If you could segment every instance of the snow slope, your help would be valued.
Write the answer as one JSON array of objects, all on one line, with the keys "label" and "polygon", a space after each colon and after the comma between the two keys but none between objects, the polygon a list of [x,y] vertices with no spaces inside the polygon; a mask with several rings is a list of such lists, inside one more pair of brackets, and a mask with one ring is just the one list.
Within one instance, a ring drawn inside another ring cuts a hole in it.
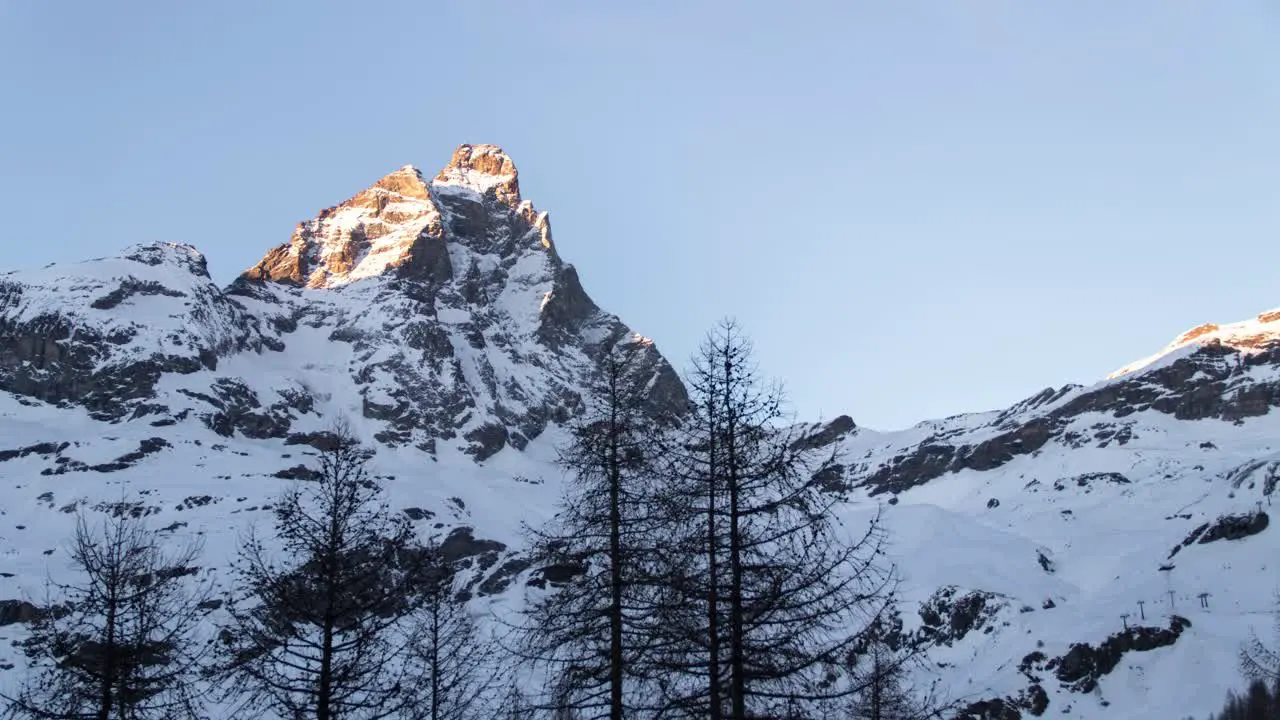
[{"label": "snow slope", "polygon": [[[133,247],[117,257],[0,275],[0,600],[42,601],[46,578],[63,578],[76,509],[109,512],[125,497],[167,533],[205,539],[204,571],[223,588],[238,539],[254,522],[269,523],[268,505],[309,464],[332,421],[343,417],[375,451],[374,468],[393,505],[467,558],[473,611],[485,618],[519,609],[530,569],[520,554],[523,522],[535,524],[553,512],[563,478],[553,462],[564,423],[582,409],[583,395],[609,349],[637,354],[637,381],[656,408],[678,407],[684,388],[655,345],[594,304],[554,247],[548,217],[520,196],[515,166],[496,146],[467,146],[432,180],[408,165],[306,223],[229,288],[216,287],[196,250],[172,243]],[[840,449],[842,472],[824,483],[843,496],[840,515],[851,535],[882,510],[903,584],[903,631],[929,636],[930,674],[975,717],[1204,718],[1238,682],[1236,651],[1253,628],[1268,636],[1277,577],[1277,530],[1217,533],[1219,518],[1268,512],[1280,472],[1280,324],[1271,312],[1251,321],[1187,333],[1165,350],[1093,385],[1050,389],[1002,410],[954,416],[888,434],[858,428],[847,418],[811,426],[815,438]],[[1097,659],[1077,643],[1097,648],[1127,625],[1148,627],[1158,646]],[[24,671],[22,654],[7,641],[0,652],[0,689],[12,687]],[[0,606],[0,639],[18,640],[25,627]]]}]

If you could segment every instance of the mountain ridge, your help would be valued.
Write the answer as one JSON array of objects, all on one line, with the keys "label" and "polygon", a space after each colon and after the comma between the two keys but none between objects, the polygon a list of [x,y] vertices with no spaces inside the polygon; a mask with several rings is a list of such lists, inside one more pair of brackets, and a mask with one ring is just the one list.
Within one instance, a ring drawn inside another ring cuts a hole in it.
[{"label": "mountain ridge", "polygon": [[[449,542],[468,563],[464,589],[479,613],[515,614],[538,569],[524,552],[521,528],[554,515],[563,477],[554,456],[609,353],[634,359],[631,381],[656,413],[678,413],[686,399],[683,382],[655,344],[597,305],[552,242],[548,217],[520,195],[516,167],[496,146],[464,145],[436,177],[405,166],[299,226],[292,237],[224,288],[210,279],[204,256],[190,246],[165,242],[134,246],[114,257],[0,275],[0,519],[0,600],[28,598],[66,563],[58,548],[78,511],[110,512],[128,492],[135,511],[170,529],[207,539],[209,572],[220,573],[233,558],[238,535],[291,479],[305,478],[332,420],[343,417],[374,452],[373,469],[395,508],[413,519],[418,532]],[[852,529],[883,512],[902,574],[904,631],[929,642],[932,677],[971,706],[968,718],[1067,717],[1178,717],[1208,714],[1235,683],[1234,652],[1256,626],[1266,632],[1279,538],[1261,521],[1280,482],[1280,365],[1280,323],[1260,319],[1186,333],[1150,361],[1091,384],[1048,388],[1006,408],[925,421],[892,433],[861,428],[848,416],[802,425],[805,442],[834,451],[839,463],[814,481],[840,498],[838,518]],[[23,667],[16,650],[0,646],[0,666]],[[1129,622],[1150,630],[1114,641]],[[21,622],[0,623],[13,638],[21,639]],[[902,391],[926,393],[934,378]],[[0,671],[0,686],[21,671]]]}]

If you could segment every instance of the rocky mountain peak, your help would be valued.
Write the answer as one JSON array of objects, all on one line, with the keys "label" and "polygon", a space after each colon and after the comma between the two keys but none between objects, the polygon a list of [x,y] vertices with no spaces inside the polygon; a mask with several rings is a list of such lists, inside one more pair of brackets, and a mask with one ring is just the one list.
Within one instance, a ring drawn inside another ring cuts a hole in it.
[{"label": "rocky mountain peak", "polygon": [[195,422],[218,435],[284,439],[296,433],[319,432],[318,418],[358,416],[366,425],[368,439],[384,446],[413,447],[432,454],[460,452],[481,462],[508,447],[521,451],[548,428],[565,422],[583,409],[582,388],[591,386],[602,358],[614,350],[635,356],[636,381],[658,412],[678,412],[684,405],[684,386],[655,346],[591,301],[574,270],[555,251],[546,214],[519,198],[515,166],[498,146],[464,144],[434,179],[407,164],[297,226],[290,241],[274,249],[227,288],[219,288],[209,277],[203,256],[189,245],[157,244],[129,248],[123,256],[0,276],[0,389],[49,402],[81,405],[107,421],[145,418],[161,427]]},{"label": "rocky mountain peak", "polygon": [[1159,352],[1125,366],[1111,374],[1108,378],[1117,378],[1151,366],[1185,349],[1216,345],[1248,354],[1272,348],[1280,343],[1280,308],[1258,314],[1251,319],[1229,324],[1204,323],[1182,333]]},{"label": "rocky mountain peak", "polygon": [[449,163],[434,179],[433,184],[443,186],[452,186],[468,188],[483,195],[492,192],[497,199],[512,207],[518,206],[520,202],[517,168],[500,146],[484,144],[477,145],[463,144],[454,153]]},{"label": "rocky mountain peak", "polygon": [[246,281],[270,281],[313,288],[331,288],[378,276],[418,277],[440,284],[453,276],[450,247],[463,247],[484,255],[517,256],[526,252],[553,253],[548,219],[520,196],[515,165],[502,149],[493,145],[463,145],[456,150],[448,165],[430,182],[411,164],[388,174],[345,202],[321,211],[316,218],[299,224],[289,242],[270,251],[259,263],[244,273]]},{"label": "rocky mountain peak", "polygon": [[167,242],[154,242],[135,245],[124,250],[122,254],[123,259],[154,267],[166,265],[182,269],[199,278],[208,279],[209,276],[206,257],[193,246],[185,243]]},{"label": "rocky mountain peak", "polygon": [[420,171],[414,165],[406,165],[401,168],[386,175],[367,190],[361,193],[348,202],[352,202],[359,198],[371,198],[399,196],[403,198],[422,200],[429,200],[428,186]]}]

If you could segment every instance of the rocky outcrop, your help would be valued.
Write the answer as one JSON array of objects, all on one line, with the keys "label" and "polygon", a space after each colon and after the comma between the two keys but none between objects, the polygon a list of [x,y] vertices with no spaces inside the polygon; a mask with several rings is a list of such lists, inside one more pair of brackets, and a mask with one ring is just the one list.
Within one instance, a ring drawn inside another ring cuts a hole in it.
[{"label": "rocky outcrop", "polygon": [[[1066,692],[1091,693],[1097,689],[1100,679],[1114,671],[1126,653],[1149,651],[1173,645],[1185,630],[1191,627],[1190,620],[1171,615],[1169,628],[1140,626],[1130,627],[1109,637],[1096,647],[1088,643],[1075,643],[1061,656],[1050,658],[1038,650],[1027,654],[1018,665],[1018,672],[1028,680],[1028,686],[1014,695],[985,699],[968,704],[955,716],[957,720],[1020,720],[1026,714],[1037,717],[1044,715],[1051,702],[1043,686],[1045,673],[1052,673]],[[1071,709],[1065,706],[1062,711],[1066,713]]]},{"label": "rocky outcrop", "polygon": [[227,437],[237,434],[254,439],[284,438],[288,435],[292,423],[299,415],[309,411],[311,407],[308,397],[284,394],[270,405],[265,406],[254,391],[242,380],[227,378],[218,378],[210,387],[211,394],[195,393],[187,390],[187,395],[212,407],[213,411],[202,413],[201,418],[206,426],[218,434]]},{"label": "rocky outcrop", "polygon": [[983,471],[997,468],[1019,455],[1031,453],[1043,447],[1053,435],[1058,426],[1050,419],[1037,417],[1013,429],[973,445],[955,446],[939,442],[924,442],[912,452],[896,457],[891,462],[879,467],[864,481],[874,494],[889,492],[898,493],[947,473],[968,469]]},{"label": "rocky outcrop", "polygon": [[120,420],[140,410],[148,413],[155,407],[142,401],[154,398],[158,381],[167,374],[181,375],[216,369],[221,357],[263,348],[254,320],[218,289],[209,276],[203,256],[188,246],[160,243],[129,248],[122,257],[86,262],[61,271],[55,266],[40,271],[12,274],[0,287],[0,389],[53,404],[68,403],[83,406],[99,419]]},{"label": "rocky outcrop", "polygon": [[1115,472],[1099,472],[1097,473],[1088,473],[1055,481],[1052,488],[1057,491],[1063,491],[1070,487],[1081,489],[1086,493],[1090,492],[1096,485],[1107,483],[1114,485],[1126,485],[1131,483],[1123,474]]},{"label": "rocky outcrop", "polygon": [[[1276,340],[1261,338],[1246,351],[1221,343],[1209,343],[1161,365],[1128,373],[1089,389],[1073,388],[1068,392],[1044,392],[996,416],[985,425],[964,430],[939,433],[899,452],[888,462],[850,467],[851,481],[868,487],[873,494],[898,493],[949,473],[967,470],[985,471],[1001,467],[1017,457],[1032,454],[1054,441],[1070,447],[1124,445],[1134,437],[1124,418],[1150,410],[1182,420],[1218,420],[1237,422],[1264,415],[1280,405],[1280,379],[1268,369],[1280,366],[1280,333]],[[1079,421],[1095,414],[1111,420],[1090,425],[1083,433]],[[964,443],[965,437],[980,434],[990,435],[981,441]],[[1088,482],[1110,476],[1105,474]]]},{"label": "rocky outcrop", "polygon": [[1007,603],[994,594],[977,590],[961,593],[956,586],[943,586],[921,605],[919,612],[923,625],[918,631],[919,638],[933,644],[950,646],[963,639],[972,631],[992,632],[991,622],[1000,611],[1007,607]]},{"label": "rocky outcrop", "polygon": [[1044,662],[1043,669],[1054,673],[1055,677],[1072,691],[1084,693],[1092,692],[1097,686],[1098,680],[1114,670],[1124,655],[1129,652],[1145,652],[1172,645],[1191,624],[1189,620],[1175,615],[1170,618],[1169,628],[1135,626],[1110,636],[1098,646],[1082,643],[1073,644],[1066,654]]},{"label": "rocky outcrop", "polygon": [[1000,698],[975,701],[966,706],[955,716],[955,720],[1021,720],[1022,714],[1014,704],[1008,700]]},{"label": "rocky outcrop", "polygon": [[434,182],[443,185],[456,185],[477,189],[483,194],[512,207],[518,207],[521,201],[518,180],[518,172],[514,164],[501,148],[494,145],[475,145],[465,144],[456,149],[448,164],[436,177]]},{"label": "rocky outcrop", "polygon": [[26,457],[33,454],[48,456],[56,455],[69,447],[71,443],[65,442],[45,442],[10,450],[0,450],[0,462],[6,461],[18,458]]},{"label": "rocky outcrop", "polygon": [[1220,517],[1198,534],[1198,543],[1204,544],[1221,540],[1238,540],[1263,532],[1269,525],[1269,517],[1267,513],[1259,511],[1253,513],[1238,515],[1228,515]]},{"label": "rocky outcrop", "polygon": [[42,611],[30,602],[10,599],[0,601],[0,628],[17,623],[27,623],[39,618]]},{"label": "rocky outcrop", "polygon": [[[289,242],[272,250],[256,265],[243,273],[246,280],[270,281],[300,286],[331,287],[370,277],[374,277],[407,265],[421,266],[427,253],[419,246],[441,238],[442,231],[440,211],[432,200],[427,184],[415,168],[407,166],[386,176],[342,204],[323,210],[315,219],[299,224]],[[445,254],[443,266],[434,265],[427,270],[446,280],[450,272]]]}]

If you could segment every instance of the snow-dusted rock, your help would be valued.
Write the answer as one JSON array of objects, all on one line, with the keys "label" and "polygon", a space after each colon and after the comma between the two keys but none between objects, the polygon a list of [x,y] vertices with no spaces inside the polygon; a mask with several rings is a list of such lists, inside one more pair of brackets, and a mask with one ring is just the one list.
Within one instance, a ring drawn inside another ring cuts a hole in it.
[{"label": "snow-dusted rock", "polygon": [[[307,478],[334,419],[345,418],[374,451],[373,467],[393,506],[469,565],[466,589],[478,611],[515,612],[528,584],[553,585],[573,575],[573,567],[539,568],[522,554],[522,522],[537,523],[553,512],[562,487],[554,452],[610,348],[637,355],[637,380],[656,410],[682,407],[685,389],[656,346],[594,303],[554,246],[548,216],[521,197],[515,165],[494,145],[465,145],[434,177],[405,166],[308,222],[225,289],[211,282],[200,253],[184,245],[145,244],[111,258],[0,275],[0,627],[14,640],[42,600],[46,577],[65,577],[65,544],[78,509],[118,510],[123,497],[168,534],[205,537],[204,571],[222,579],[240,536],[291,480]],[[1006,409],[948,417],[890,433],[860,427],[848,416],[806,426],[804,443],[839,453],[839,466],[815,480],[844,499],[837,511],[852,535],[881,511],[903,583],[902,633],[930,647],[929,673],[975,717],[1170,718],[1207,715],[1237,682],[1236,651],[1252,629],[1268,634],[1280,536],[1267,520],[1280,472],[1280,313],[1266,313],[1246,323],[1198,328],[1156,355],[1094,385],[1049,389]],[[0,660],[0,691],[22,672],[21,652],[4,642]],[[926,380],[902,392],[929,392]]]}]

